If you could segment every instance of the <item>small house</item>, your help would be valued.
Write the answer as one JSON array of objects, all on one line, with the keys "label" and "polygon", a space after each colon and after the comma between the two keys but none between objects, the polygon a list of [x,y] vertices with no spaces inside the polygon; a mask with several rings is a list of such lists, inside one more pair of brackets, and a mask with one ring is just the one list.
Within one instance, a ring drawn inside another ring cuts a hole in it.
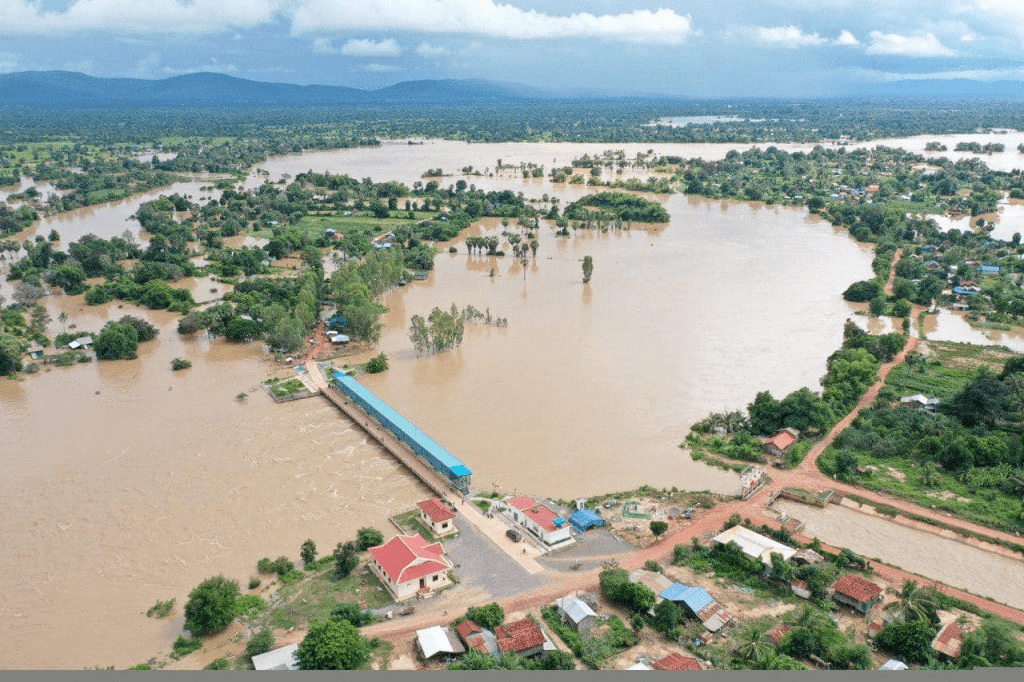
[{"label": "small house", "polygon": [[596,624],[596,614],[590,606],[578,598],[572,595],[568,595],[555,600],[558,612],[563,622],[570,623],[577,632],[585,632],[591,630]]},{"label": "small house", "polygon": [[468,650],[473,649],[481,653],[493,656],[498,656],[499,652],[497,644],[497,639],[493,632],[480,626],[472,620],[464,620],[456,626],[457,632]]},{"label": "small house", "polygon": [[797,579],[790,582],[790,587],[791,591],[798,596],[804,599],[811,599],[811,593],[807,584],[806,581]]},{"label": "small house", "polygon": [[369,549],[370,556],[369,567],[397,601],[407,600],[419,594],[428,594],[451,584],[448,573],[452,568],[440,543],[430,543],[419,535],[406,536],[398,535],[381,545]]},{"label": "small house", "polygon": [[454,522],[455,513],[437,497],[424,501],[418,502],[417,505],[420,509],[419,519],[425,527],[429,528],[434,535],[440,537],[451,535],[457,532]]},{"label": "small house", "polygon": [[527,496],[512,497],[506,501],[508,508],[506,512],[517,524],[525,528],[547,545],[555,545],[571,543],[571,526],[553,509],[544,502]]},{"label": "small house", "polygon": [[883,591],[881,587],[855,574],[846,574],[839,578],[833,586],[834,593],[832,598],[837,602],[847,605],[862,613],[866,614],[874,604],[880,600]]},{"label": "small house", "polygon": [[579,533],[583,533],[591,527],[601,527],[605,526],[605,521],[599,514],[592,510],[581,508],[570,516],[568,520],[570,525]]},{"label": "small house", "polygon": [[668,671],[694,671],[703,670],[698,659],[691,656],[686,656],[678,652],[674,652],[666,656],[651,663],[651,668],[655,670]]},{"label": "small house", "polygon": [[765,449],[767,453],[777,457],[782,457],[787,449],[793,445],[799,438],[800,434],[799,430],[790,427],[779,430],[776,434],[765,442]]},{"label": "small house", "polygon": [[888,659],[883,665],[878,668],[878,670],[888,670],[892,671],[909,670],[908,666],[903,662],[896,659]]},{"label": "small house", "polygon": [[465,653],[466,649],[456,633],[449,628],[436,625],[429,628],[417,630],[416,635],[416,648],[426,661],[440,655],[453,655]]},{"label": "small house", "polygon": [[714,542],[724,545],[734,541],[747,557],[758,559],[766,566],[771,566],[771,553],[779,553],[787,561],[797,553],[796,549],[753,531],[741,525],[737,525],[726,530],[713,538]]},{"label": "small house", "polygon": [[293,671],[300,669],[299,663],[296,654],[299,644],[295,643],[253,656],[252,660],[255,670],[278,671],[288,670]]},{"label": "small house", "polygon": [[45,353],[45,349],[39,345],[35,345],[30,347],[26,352],[31,359],[40,359]]},{"label": "small house", "polygon": [[942,626],[931,642],[931,648],[937,652],[942,654],[951,659],[955,659],[959,657],[962,649],[963,641],[963,635],[970,631],[970,627],[953,621]]},{"label": "small house", "polygon": [[498,626],[494,630],[499,650],[502,654],[513,653],[526,657],[533,657],[556,648],[544,633],[536,621],[529,617]]},{"label": "small house", "polygon": [[[628,580],[632,583],[637,583],[645,585],[655,593],[655,595],[659,595],[664,591],[672,586],[673,582],[663,574],[659,572],[649,571],[645,569],[638,569],[631,572],[628,576]],[[659,602],[663,599],[659,596],[657,600]]]},{"label": "small house", "polygon": [[921,393],[902,397],[900,399],[901,406],[905,406],[917,410],[925,410],[931,412],[935,411],[939,403],[939,399],[935,398],[930,398]]},{"label": "small house", "polygon": [[1000,272],[1000,266],[982,265],[978,267],[979,273],[984,277],[998,276]]},{"label": "small house", "polygon": [[681,583],[673,583],[670,587],[658,594],[662,599],[678,603],[699,620],[710,632],[716,632],[732,620],[730,616],[718,602],[703,588],[687,586]]},{"label": "small house", "polygon": [[639,662],[625,669],[631,671],[646,671],[655,670],[649,666],[642,662]]},{"label": "small house", "polygon": [[93,337],[89,335],[84,335],[86,336],[79,337],[68,343],[67,348],[74,350],[82,349],[85,350],[91,348],[93,344]]}]

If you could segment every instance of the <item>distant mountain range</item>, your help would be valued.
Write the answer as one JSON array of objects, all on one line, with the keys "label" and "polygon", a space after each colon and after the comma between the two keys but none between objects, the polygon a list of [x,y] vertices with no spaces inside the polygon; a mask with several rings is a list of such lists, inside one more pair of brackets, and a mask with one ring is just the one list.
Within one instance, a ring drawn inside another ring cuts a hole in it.
[{"label": "distant mountain range", "polygon": [[[75,72],[49,71],[0,74],[0,106],[7,105],[52,109],[196,108],[271,107],[360,105],[437,105],[506,104],[561,101],[591,101],[628,98],[639,100],[682,100],[687,98],[647,93],[603,92],[579,89],[559,90],[483,80],[430,80],[408,81],[375,90],[323,85],[300,85],[254,81],[216,73],[196,73],[155,80],[120,78],[98,78]],[[971,97],[1016,98],[1024,96],[1024,82],[1011,81],[985,82],[969,80],[906,80],[895,82],[866,84],[851,87],[845,96],[864,97],[901,97],[954,98]]]},{"label": "distant mountain range", "polygon": [[582,91],[560,92],[520,85],[479,80],[427,80],[403,82],[376,90],[364,90],[339,86],[282,84],[253,81],[217,73],[196,73],[157,80],[118,78],[99,78],[73,72],[49,71],[0,74],[0,105],[10,105],[49,108],[140,108],[295,106],[470,104],[484,103],[499,104],[562,100],[594,99],[595,95]]}]

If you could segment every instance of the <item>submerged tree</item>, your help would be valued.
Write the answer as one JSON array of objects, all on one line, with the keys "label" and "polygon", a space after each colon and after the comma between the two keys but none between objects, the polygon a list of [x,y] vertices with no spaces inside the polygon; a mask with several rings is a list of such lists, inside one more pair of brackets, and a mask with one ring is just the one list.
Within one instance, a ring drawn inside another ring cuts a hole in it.
[{"label": "submerged tree", "polygon": [[593,269],[593,260],[591,256],[588,255],[584,257],[582,265],[583,277],[583,282],[588,283],[592,277]]}]

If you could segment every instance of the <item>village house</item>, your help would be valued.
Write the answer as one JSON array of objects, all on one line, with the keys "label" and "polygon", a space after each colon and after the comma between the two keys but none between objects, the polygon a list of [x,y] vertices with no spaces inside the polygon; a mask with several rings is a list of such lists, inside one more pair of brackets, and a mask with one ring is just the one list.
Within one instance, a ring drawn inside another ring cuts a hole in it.
[{"label": "village house", "polygon": [[530,616],[520,620],[497,626],[494,631],[496,636],[499,650],[502,654],[513,653],[526,657],[533,657],[555,648],[538,624]]},{"label": "village house", "polygon": [[419,518],[424,526],[430,529],[435,536],[440,537],[451,535],[457,532],[454,522],[455,513],[437,497],[416,503],[420,510]]},{"label": "village house", "polygon": [[777,623],[768,629],[765,633],[768,639],[772,641],[776,648],[780,646],[782,639],[791,628],[785,624]]},{"label": "village house", "polygon": [[787,427],[778,431],[774,436],[765,442],[765,449],[767,453],[776,457],[782,457],[787,449],[793,445],[799,438],[800,434],[799,430],[791,427]]},{"label": "village house", "polygon": [[686,656],[678,652],[674,652],[666,656],[652,662],[650,667],[655,670],[668,671],[695,671],[703,669],[698,660],[691,656]]},{"label": "village house", "polygon": [[970,631],[954,621],[943,626],[934,637],[931,643],[931,648],[937,652],[942,654],[951,659],[955,659],[959,657],[963,643],[963,634]]},{"label": "village house", "polygon": [[836,602],[847,605],[865,615],[881,598],[883,591],[881,587],[855,574],[846,574],[839,578],[833,585],[833,598]]},{"label": "village house", "polygon": [[442,654],[450,656],[465,653],[466,649],[455,632],[450,628],[437,625],[416,631],[416,648],[424,660],[429,660]]},{"label": "village house", "polygon": [[683,606],[686,610],[700,621],[711,632],[716,632],[731,621],[731,617],[717,601],[703,588],[687,586],[681,583],[673,583],[670,587],[658,594],[662,599],[675,602]]},{"label": "village house", "polygon": [[548,546],[566,544],[573,542],[571,535],[571,527],[557,512],[543,502],[527,496],[518,496],[506,500],[506,513],[515,523],[524,527]]},{"label": "village house", "polygon": [[921,393],[912,395],[901,397],[900,402],[902,406],[918,410],[925,410],[930,412],[934,412],[940,401],[936,398],[930,398]]},{"label": "village house", "polygon": [[67,344],[67,348],[74,350],[83,349],[83,350],[91,348],[93,344],[93,337],[89,335],[84,335],[86,336],[79,337]]},{"label": "village house", "polygon": [[738,524],[726,530],[713,538],[714,542],[724,545],[734,541],[747,557],[760,560],[767,567],[771,567],[771,553],[779,553],[784,560],[788,560],[796,554],[797,550],[751,530]]},{"label": "village house", "polygon": [[909,670],[908,666],[903,662],[896,659],[889,659],[877,669],[879,670],[894,671]]},{"label": "village house", "polygon": [[481,653],[494,656],[499,655],[497,639],[493,632],[480,626],[472,620],[464,620],[456,626],[457,631],[467,649],[473,649]]},{"label": "village house", "polygon": [[[653,591],[655,595],[660,595],[664,591],[672,586],[673,582],[663,574],[659,572],[649,571],[645,569],[637,569],[628,574],[628,580],[632,583],[638,583],[644,585]],[[658,596],[657,602],[662,601],[662,597]]]},{"label": "village house", "polygon": [[584,602],[571,594],[555,600],[558,612],[563,622],[570,623],[577,632],[585,632],[591,630],[596,624],[597,614]]},{"label": "village house", "polygon": [[259,671],[264,670],[268,671],[299,670],[299,663],[296,657],[296,653],[299,647],[298,643],[288,645],[252,657],[252,662],[255,670]]},{"label": "village house", "polygon": [[451,585],[451,580],[448,573],[452,568],[440,543],[430,543],[419,535],[404,536],[398,535],[381,545],[369,549],[370,556],[369,568],[382,582],[396,601],[403,601],[419,595],[425,595]]}]

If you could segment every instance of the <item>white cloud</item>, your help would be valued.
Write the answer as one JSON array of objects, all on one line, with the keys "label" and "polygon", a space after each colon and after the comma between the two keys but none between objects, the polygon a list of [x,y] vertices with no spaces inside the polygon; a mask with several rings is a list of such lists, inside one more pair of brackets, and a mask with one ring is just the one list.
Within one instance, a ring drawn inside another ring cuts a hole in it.
[{"label": "white cloud", "polygon": [[376,73],[387,73],[400,70],[400,67],[375,63],[370,63],[363,66],[363,70]]},{"label": "white cloud", "polygon": [[834,45],[845,46],[856,46],[860,45],[860,41],[848,30],[843,30],[838,38],[834,40]]},{"label": "white cloud", "polygon": [[612,15],[596,15],[586,12],[569,15],[552,15],[490,0],[364,0],[358,3],[342,2],[335,0],[303,0],[293,15],[292,33],[302,35],[351,30],[394,30],[430,33],[467,34],[518,40],[593,37],[635,42],[679,44],[695,33],[691,18],[669,9],[641,10]]},{"label": "white cloud", "polygon": [[397,42],[393,39],[389,39],[380,41],[376,41],[369,39],[353,39],[346,42],[340,50],[340,53],[347,56],[362,56],[371,57],[394,56],[400,55],[402,51]]},{"label": "white cloud", "polygon": [[748,27],[741,32],[754,41],[766,45],[783,47],[793,49],[799,47],[821,45],[828,41],[817,33],[809,34],[804,32],[794,25],[776,27]]},{"label": "white cloud", "polygon": [[191,34],[212,34],[235,28],[251,27],[272,21],[285,0],[151,0],[72,0],[70,6],[60,11],[44,10],[39,3],[26,0],[0,0],[1,29],[5,35],[55,35],[94,31],[119,34],[152,33]]},{"label": "white cloud", "polygon": [[0,73],[9,73],[15,71],[18,65],[18,55],[0,53]]},{"label": "white cloud", "polygon": [[972,80],[985,82],[998,81],[1024,81],[1024,68],[1016,67],[1014,68],[994,69],[957,70],[923,73],[903,73],[864,69],[855,70],[855,75],[859,78],[864,80],[890,82],[925,80]]},{"label": "white cloud", "polygon": [[866,48],[866,53],[872,55],[892,55],[910,57],[948,57],[957,55],[955,51],[942,45],[938,38],[932,32],[919,36],[907,36],[896,34],[888,34],[877,31],[870,31],[871,44]]},{"label": "white cloud", "polygon": [[416,54],[428,58],[434,58],[447,55],[449,51],[446,47],[436,46],[423,42],[415,50]]},{"label": "white cloud", "polygon": [[968,32],[970,33],[965,34],[960,37],[961,42],[969,43],[977,41],[981,38],[979,35],[973,32]]},{"label": "white cloud", "polygon": [[333,45],[330,39],[320,37],[322,38],[316,38],[311,46],[313,51],[318,54],[333,54],[337,52],[337,50]]}]

